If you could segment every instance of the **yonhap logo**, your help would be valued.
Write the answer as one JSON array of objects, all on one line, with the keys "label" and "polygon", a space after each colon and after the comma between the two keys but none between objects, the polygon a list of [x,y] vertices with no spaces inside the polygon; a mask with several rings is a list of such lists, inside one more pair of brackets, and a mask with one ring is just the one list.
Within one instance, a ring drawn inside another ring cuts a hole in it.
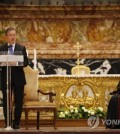
[{"label": "yonhap logo", "polygon": [[99,125],[99,117],[97,116],[92,116],[88,118],[87,123],[90,128],[97,128]]},{"label": "yonhap logo", "polygon": [[111,127],[120,126],[120,119],[101,119],[101,123],[100,124],[100,120],[99,116],[92,116],[88,118],[87,123],[89,127],[93,129],[96,128],[102,123],[102,125],[106,126],[107,127]]},{"label": "yonhap logo", "polygon": [[108,126],[120,126],[120,120],[118,119],[108,119],[106,120],[104,121],[106,122],[102,122]]}]

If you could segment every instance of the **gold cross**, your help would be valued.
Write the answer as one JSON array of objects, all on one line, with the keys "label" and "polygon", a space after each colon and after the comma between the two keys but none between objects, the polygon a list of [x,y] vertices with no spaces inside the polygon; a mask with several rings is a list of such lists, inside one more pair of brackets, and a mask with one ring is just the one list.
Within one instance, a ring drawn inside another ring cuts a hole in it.
[{"label": "gold cross", "polygon": [[81,46],[79,42],[77,42],[75,46],[76,49],[77,47],[77,58],[79,58],[80,51],[79,51],[82,46]]}]

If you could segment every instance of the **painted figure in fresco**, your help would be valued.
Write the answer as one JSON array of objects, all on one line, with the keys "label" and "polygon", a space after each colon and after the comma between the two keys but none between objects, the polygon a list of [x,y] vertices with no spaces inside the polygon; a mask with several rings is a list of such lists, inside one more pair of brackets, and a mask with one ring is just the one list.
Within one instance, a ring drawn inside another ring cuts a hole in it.
[{"label": "painted figure in fresco", "polygon": [[86,32],[88,40],[89,41],[93,43],[94,42],[99,42],[104,40],[105,34],[104,36],[105,32],[104,29],[102,29],[104,22],[103,21],[91,20],[90,19]]},{"label": "painted figure in fresco", "polygon": [[[10,85],[12,90],[14,94],[14,106],[15,104],[14,113],[14,118],[13,122],[10,122],[9,120],[9,124],[12,124],[13,129],[19,129],[20,122],[22,110],[23,101],[24,93],[24,87],[26,83],[25,75],[24,72],[23,67],[26,67],[28,64],[28,59],[25,47],[17,43],[16,42],[16,30],[14,28],[10,27],[9,29],[8,27],[5,33],[7,42],[0,46],[0,51],[8,51],[6,52],[13,54],[18,51],[22,53],[24,61],[24,66],[18,66],[11,67],[11,81]],[[8,125],[7,114],[7,97],[6,93],[7,87],[7,77],[6,75],[7,67],[2,67],[1,78],[1,85],[3,97],[3,111],[5,119],[5,126],[5,127],[9,127],[7,126]],[[12,49],[12,53],[11,52]],[[10,116],[12,116],[11,114]]]}]

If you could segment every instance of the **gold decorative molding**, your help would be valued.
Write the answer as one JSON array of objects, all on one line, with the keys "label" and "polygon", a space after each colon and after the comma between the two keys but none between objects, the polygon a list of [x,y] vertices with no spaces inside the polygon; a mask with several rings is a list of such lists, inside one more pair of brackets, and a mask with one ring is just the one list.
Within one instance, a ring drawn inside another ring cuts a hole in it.
[{"label": "gold decorative molding", "polygon": [[[0,15],[1,13],[0,19],[19,19],[45,19],[65,19],[79,19],[83,18],[81,19],[101,18],[99,19],[106,18],[110,18],[108,19],[115,18],[120,18],[120,14],[119,13],[120,9],[120,5],[101,5],[95,6],[97,5],[93,5],[85,6],[87,5],[81,6],[46,6],[35,6],[27,5],[29,6],[23,5],[7,5],[1,4],[0,7]],[[112,11],[113,15],[110,15]],[[12,18],[11,16],[12,14]]]},{"label": "gold decorative molding", "polygon": [[[50,50],[52,49],[46,50],[37,50],[38,58],[44,58],[42,59],[53,58],[61,58],[65,59],[72,58],[76,58],[77,60],[77,56],[76,51],[74,48],[70,50],[69,49],[67,50],[68,49],[60,50],[61,49],[57,50]],[[109,50],[91,50],[93,51],[87,50],[80,50],[80,52],[79,57],[82,58],[119,58],[120,56],[120,50],[111,50],[107,49]]]},{"label": "gold decorative molding", "polygon": [[[120,76],[115,77],[113,76],[40,76],[39,79],[39,88],[43,89],[45,91],[43,92],[53,91],[56,93],[55,104],[56,102],[58,109],[60,106],[64,106],[69,109],[70,105],[83,105],[89,108],[95,108],[99,106],[104,108],[105,111],[107,108],[108,103],[111,96],[109,94],[111,91],[116,90],[116,87],[120,79]],[[74,96],[72,96],[72,92],[74,92],[74,90],[78,93],[76,97]]]}]

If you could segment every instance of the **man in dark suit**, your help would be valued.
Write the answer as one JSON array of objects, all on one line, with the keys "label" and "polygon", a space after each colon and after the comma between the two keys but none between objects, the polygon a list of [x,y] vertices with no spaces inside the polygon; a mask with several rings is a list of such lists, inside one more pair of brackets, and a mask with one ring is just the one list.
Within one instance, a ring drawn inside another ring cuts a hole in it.
[{"label": "man in dark suit", "polygon": [[[24,72],[23,67],[26,67],[28,64],[28,60],[27,56],[26,49],[25,47],[17,43],[16,42],[16,32],[14,28],[8,28],[5,33],[6,35],[7,43],[4,44],[0,46],[0,52],[4,51],[8,51],[6,52],[10,53],[10,49],[12,46],[13,53],[17,52],[21,52],[23,56],[24,62],[23,60],[24,65],[22,66],[12,66],[11,69],[11,81],[10,85],[12,90],[14,94],[14,106],[15,104],[14,113],[14,119],[12,123],[13,123],[13,129],[19,129],[20,122],[22,110],[23,103],[24,91],[24,86],[26,83],[25,75]],[[5,119],[5,124],[7,128],[7,92],[6,94],[7,86],[7,75],[6,77],[7,71],[7,67],[2,67],[1,78],[1,85],[3,96],[3,111]]]},{"label": "man in dark suit", "polygon": [[109,94],[112,95],[112,96],[109,102],[107,111],[106,120],[106,128],[115,129],[120,129],[120,80],[117,86],[117,90],[114,91]]}]

